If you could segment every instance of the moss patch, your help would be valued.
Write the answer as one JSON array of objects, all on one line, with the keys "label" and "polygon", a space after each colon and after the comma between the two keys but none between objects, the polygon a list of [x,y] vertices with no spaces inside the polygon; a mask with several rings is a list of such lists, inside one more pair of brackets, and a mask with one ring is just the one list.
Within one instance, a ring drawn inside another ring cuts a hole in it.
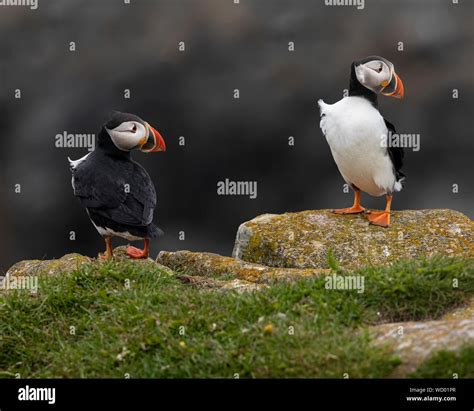
[{"label": "moss patch", "polygon": [[331,271],[327,269],[292,269],[268,267],[262,265],[249,263],[229,257],[222,256],[212,253],[183,251],[171,252],[161,251],[157,258],[157,262],[178,272],[182,272],[194,276],[211,277],[217,279],[237,279],[250,282],[259,283],[267,283],[275,281],[285,281],[294,280],[307,277],[319,276],[328,274]]}]

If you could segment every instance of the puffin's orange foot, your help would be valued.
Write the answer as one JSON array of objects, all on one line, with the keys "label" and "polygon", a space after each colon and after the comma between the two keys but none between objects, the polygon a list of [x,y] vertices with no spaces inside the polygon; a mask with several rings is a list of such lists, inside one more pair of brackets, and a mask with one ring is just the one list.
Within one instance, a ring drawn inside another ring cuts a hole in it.
[{"label": "puffin's orange foot", "polygon": [[103,261],[108,260],[113,258],[113,255],[106,252],[104,253],[99,253],[98,255],[98,259],[105,260]]},{"label": "puffin's orange foot", "polygon": [[104,238],[106,245],[106,249],[104,253],[100,253],[98,254],[98,258],[102,260],[108,260],[113,258],[113,250],[111,242],[111,237],[104,237]]},{"label": "puffin's orange foot", "polygon": [[359,205],[360,206],[353,206],[348,208],[336,209],[332,210],[333,213],[338,214],[356,214],[365,212],[366,210],[365,208]]},{"label": "puffin's orange foot", "polygon": [[390,212],[388,211],[369,211],[368,214],[368,219],[370,223],[370,224],[377,225],[383,227],[389,227],[390,223]]},{"label": "puffin's orange foot", "polygon": [[132,246],[128,246],[126,250],[126,255],[130,257],[135,259],[148,258],[149,254],[148,255],[148,250],[142,250]]}]

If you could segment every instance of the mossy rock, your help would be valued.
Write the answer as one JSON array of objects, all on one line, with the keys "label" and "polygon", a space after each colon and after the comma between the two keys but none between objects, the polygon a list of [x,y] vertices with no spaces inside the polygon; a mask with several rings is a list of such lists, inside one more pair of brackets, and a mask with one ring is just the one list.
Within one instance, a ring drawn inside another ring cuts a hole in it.
[{"label": "mossy rock", "polygon": [[234,258],[221,256],[217,254],[202,252],[192,252],[184,250],[175,252],[161,251],[157,258],[157,262],[174,270],[191,276],[238,279],[243,281],[255,283],[267,283],[273,281],[284,280],[293,280],[299,278],[324,275],[329,273],[329,270],[313,269],[291,269],[268,267],[257,264],[248,263]]},{"label": "mossy rock", "polygon": [[371,328],[374,346],[387,346],[400,360],[401,362],[389,377],[399,378],[409,376],[423,364],[435,357],[440,352],[457,353],[465,347],[474,347],[474,298],[471,298],[466,305],[455,308],[444,315],[439,320],[431,321],[412,321],[382,324]]},{"label": "mossy rock", "polygon": [[220,280],[212,278],[207,277],[186,275],[178,275],[176,278],[185,284],[188,284],[193,287],[198,289],[209,290],[216,290],[227,291],[231,290],[235,291],[239,293],[257,291],[267,286],[263,284],[259,284],[252,282],[238,279],[226,280]]},{"label": "mossy rock", "polygon": [[327,210],[316,210],[278,215],[266,214],[244,223],[238,229],[233,253],[234,257],[248,262],[273,267],[304,269],[312,268],[317,269],[328,268],[328,252],[332,252],[340,267],[349,270],[369,265],[383,265],[399,260],[438,255],[474,257],[474,247],[473,222],[466,216],[459,212],[446,209],[392,211],[391,227],[385,228],[369,224],[365,215],[336,215]]},{"label": "mossy rock", "polygon": [[24,260],[16,263],[7,271],[6,276],[28,276],[51,275],[56,275],[65,272],[71,272],[79,268],[83,264],[91,263],[91,258],[77,253],[69,253],[58,259],[46,260]]},{"label": "mossy rock", "polygon": [[424,362],[440,351],[446,351],[455,352],[465,346],[474,346],[474,319],[445,320],[416,322],[405,322],[385,324],[377,326],[372,329],[375,346],[387,346],[392,350],[393,354],[400,358],[401,363],[394,371],[391,376],[397,378],[404,377],[413,372]]},{"label": "mossy rock", "polygon": [[[10,277],[14,276],[19,277],[55,275],[63,273],[68,273],[80,268],[81,265],[90,263],[99,264],[105,262],[99,258],[95,259],[76,253],[71,253],[63,256],[61,258],[48,260],[25,260],[17,262],[7,271],[6,276]],[[142,259],[131,259],[125,254],[126,246],[118,246],[113,251],[115,261],[121,261],[130,260],[137,264],[141,265],[145,268],[150,265],[156,267],[157,263],[152,258]],[[175,275],[168,267],[160,266],[161,270],[170,275]]]}]

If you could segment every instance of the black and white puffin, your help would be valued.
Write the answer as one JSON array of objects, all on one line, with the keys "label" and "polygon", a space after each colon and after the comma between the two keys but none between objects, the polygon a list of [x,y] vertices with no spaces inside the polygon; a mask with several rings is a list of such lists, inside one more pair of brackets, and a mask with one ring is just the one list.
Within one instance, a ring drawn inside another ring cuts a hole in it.
[{"label": "black and white puffin", "polygon": [[131,241],[144,239],[144,250],[128,246],[125,253],[132,258],[147,258],[149,254],[149,239],[162,234],[161,230],[152,223],[156,202],[156,194],[154,184],[145,169],[131,158],[131,151],[137,149],[147,153],[166,150],[165,142],[159,132],[136,115],[114,111],[108,123],[104,124],[98,136],[95,150],[83,157],[74,161],[69,158],[74,194],[85,208],[93,224],[106,243],[106,252],[99,257],[107,260],[113,256],[111,237],[118,236]]},{"label": "black and white puffin", "polygon": [[352,63],[348,96],[333,104],[326,104],[322,100],[318,100],[321,116],[320,126],[329,144],[334,159],[343,178],[355,192],[353,207],[333,210],[336,214],[350,214],[361,213],[367,211],[360,204],[360,192],[362,191],[374,196],[386,195],[386,206],[384,211],[368,211],[368,219],[371,224],[386,227],[390,226],[390,210],[393,193],[401,190],[404,175],[401,170],[404,153],[401,147],[392,147],[388,144],[389,132],[395,134],[395,128],[391,123],[383,118],[378,109],[377,97],[378,93],[401,99],[404,95],[404,88],[401,79],[395,72],[393,64],[384,58],[376,56],[372,56]]}]

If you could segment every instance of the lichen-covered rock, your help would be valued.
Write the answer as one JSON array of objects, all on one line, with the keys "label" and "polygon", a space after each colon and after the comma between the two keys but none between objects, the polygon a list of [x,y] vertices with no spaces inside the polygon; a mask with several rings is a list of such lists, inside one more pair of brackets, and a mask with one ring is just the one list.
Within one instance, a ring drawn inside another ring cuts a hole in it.
[{"label": "lichen-covered rock", "polygon": [[[100,264],[105,261],[98,258],[94,259],[77,253],[69,253],[58,259],[44,260],[24,260],[16,263],[6,272],[6,277],[17,276],[23,277],[45,275],[54,275],[71,272],[77,269],[84,264],[95,262]],[[113,251],[115,261],[129,260],[145,266],[151,265],[155,268],[158,267],[163,272],[169,275],[175,275],[171,269],[156,262],[152,258],[144,259],[131,259],[125,254],[126,246],[118,246]]]},{"label": "lichen-covered rock", "polygon": [[330,270],[324,269],[289,269],[268,267],[256,264],[249,263],[229,257],[220,256],[216,254],[201,252],[180,251],[174,252],[161,251],[157,258],[157,262],[169,267],[173,270],[178,272],[182,272],[192,276],[211,277],[229,277],[255,283],[265,283],[276,280],[288,280],[305,277],[323,275],[329,273]]},{"label": "lichen-covered rock", "polygon": [[249,262],[274,267],[297,268],[328,268],[327,256],[330,249],[342,268],[352,269],[367,265],[382,265],[404,258],[426,257],[438,254],[453,256],[474,256],[474,223],[463,214],[452,210],[415,210],[393,211],[389,229],[370,225],[364,215],[336,215],[327,210],[318,210],[278,215],[266,214],[244,223],[239,227],[233,252],[234,257]]},{"label": "lichen-covered rock", "polygon": [[6,276],[26,276],[49,275],[54,275],[66,272],[70,272],[75,270],[83,264],[90,263],[92,258],[75,253],[67,254],[58,259],[46,260],[26,260],[18,262],[15,264],[7,271]]},{"label": "lichen-covered rock", "polygon": [[418,366],[438,351],[442,350],[455,351],[467,344],[474,344],[474,318],[468,319],[444,320],[420,322],[405,322],[385,324],[377,326],[372,329],[374,336],[374,346],[388,345],[400,359],[401,363],[395,370],[391,377],[403,377],[416,370]]},{"label": "lichen-covered rock", "polygon": [[226,291],[231,290],[236,291],[240,293],[251,291],[257,291],[267,286],[263,284],[259,284],[252,282],[238,279],[226,280],[220,280],[207,277],[198,276],[182,275],[178,275],[176,278],[185,284],[188,284],[196,288],[201,289],[209,289]]}]

